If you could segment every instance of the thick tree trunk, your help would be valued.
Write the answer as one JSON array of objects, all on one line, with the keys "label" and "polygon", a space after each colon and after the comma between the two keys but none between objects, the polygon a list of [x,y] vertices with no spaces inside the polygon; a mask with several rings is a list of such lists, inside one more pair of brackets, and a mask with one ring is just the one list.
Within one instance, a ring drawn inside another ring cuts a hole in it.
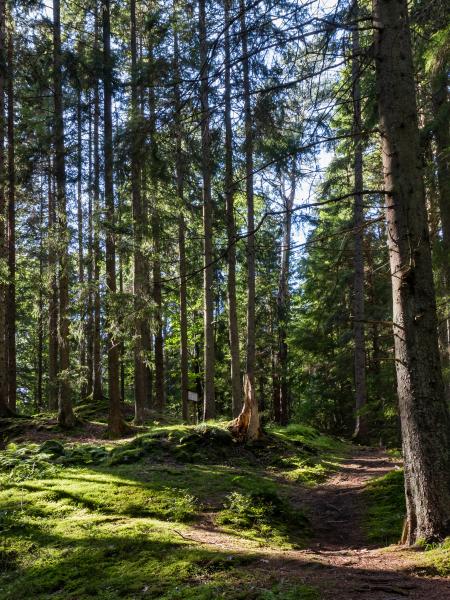
[{"label": "thick tree trunk", "polygon": [[[187,286],[186,273],[187,275],[185,232],[184,207],[184,171],[182,145],[183,139],[183,133],[181,109],[182,108],[180,92],[180,58],[178,32],[175,27],[174,34],[174,93],[176,149],[176,183],[179,206],[178,229],[179,271],[180,282],[179,289],[180,348],[180,381],[181,403],[183,421],[188,422],[189,418],[188,394],[189,382],[188,333],[187,308]],[[174,2],[174,15],[176,20],[177,3]]]},{"label": "thick tree trunk", "polygon": [[355,0],[353,6],[352,17],[356,24],[352,32],[352,79],[353,113],[354,159],[353,167],[354,177],[354,199],[353,214],[354,244],[353,265],[354,269],[353,282],[353,322],[354,356],[355,413],[355,421],[354,438],[362,442],[367,441],[368,431],[367,417],[364,411],[367,403],[365,330],[364,323],[365,314],[364,297],[365,284],[364,273],[364,254],[363,245],[364,239],[363,226],[364,222],[363,185],[363,160],[361,108],[360,71],[360,45],[358,23],[359,9],[357,0]]},{"label": "thick tree trunk", "polygon": [[236,232],[234,212],[233,152],[233,137],[231,117],[231,60],[230,39],[231,15],[230,17],[231,0],[225,0],[224,4],[225,14],[225,80],[224,84],[225,106],[224,118],[225,124],[225,194],[228,250],[227,255],[228,277],[227,285],[228,301],[229,343],[230,348],[231,368],[232,415],[234,419],[239,415],[242,408],[242,395],[240,365],[240,355],[237,311],[236,290]]},{"label": "thick tree trunk", "polygon": [[102,0],[103,20],[103,53],[104,115],[104,180],[105,214],[107,223],[106,238],[106,266],[107,308],[108,340],[107,338],[109,411],[108,418],[108,432],[111,437],[118,437],[126,431],[126,425],[123,419],[120,397],[119,364],[119,342],[111,331],[114,327],[114,309],[113,305],[117,290],[116,273],[115,218],[113,179],[113,151],[112,128],[112,70],[110,40],[110,0]]},{"label": "thick tree trunk", "polygon": [[436,308],[423,178],[423,164],[419,139],[410,35],[406,0],[373,0],[375,37],[376,74],[386,200],[386,216],[393,294],[393,314],[397,381],[404,453],[407,514],[407,542],[411,545],[420,539],[435,540],[450,534],[450,419],[445,397],[438,346]]},{"label": "thick tree trunk", "polygon": [[72,410],[70,363],[69,328],[69,317],[68,313],[69,301],[69,264],[68,255],[69,235],[67,221],[65,157],[62,82],[61,30],[60,15],[60,0],[53,0],[53,74],[54,96],[54,137],[55,159],[56,197],[58,236],[59,280],[58,342],[59,355],[58,386],[58,422],[63,427],[72,427],[75,423],[75,417]]},{"label": "thick tree trunk", "polygon": [[8,111],[7,124],[8,146],[8,210],[7,219],[8,241],[8,278],[9,276],[7,295],[7,345],[8,367],[8,404],[12,412],[16,410],[17,371],[16,362],[16,247],[15,200],[16,181],[15,166],[14,106],[14,29],[11,21],[8,38]]},{"label": "thick tree trunk", "polygon": [[213,247],[213,205],[211,193],[211,160],[210,137],[209,86],[209,65],[206,17],[206,0],[199,0],[199,43],[200,65],[200,94],[201,116],[202,167],[203,187],[203,198],[204,264],[204,307],[203,311],[204,319],[204,399],[203,416],[204,420],[215,418],[215,385],[214,381],[215,371],[214,324],[214,292]]}]

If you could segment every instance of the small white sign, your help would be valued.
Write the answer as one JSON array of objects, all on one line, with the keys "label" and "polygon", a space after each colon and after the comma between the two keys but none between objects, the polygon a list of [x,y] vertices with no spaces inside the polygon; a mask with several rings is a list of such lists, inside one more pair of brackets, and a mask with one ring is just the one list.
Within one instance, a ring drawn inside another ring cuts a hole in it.
[{"label": "small white sign", "polygon": [[188,399],[189,401],[198,402],[198,394],[195,392],[188,391]]}]

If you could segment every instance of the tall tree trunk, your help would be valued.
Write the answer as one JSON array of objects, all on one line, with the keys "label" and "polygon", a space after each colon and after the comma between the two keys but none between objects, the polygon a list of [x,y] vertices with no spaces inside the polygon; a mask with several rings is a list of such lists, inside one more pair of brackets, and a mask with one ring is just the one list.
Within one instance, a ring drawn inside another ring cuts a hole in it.
[{"label": "tall tree trunk", "polygon": [[155,198],[155,203],[153,207],[152,222],[153,251],[154,255],[153,260],[153,298],[155,310],[154,320],[155,336],[155,380],[154,384],[155,396],[155,408],[159,411],[163,411],[165,407],[164,363],[164,343],[163,326],[162,303],[162,295],[161,272],[160,255],[161,251],[160,246],[160,221],[157,203]]},{"label": "tall tree trunk", "polygon": [[[152,408],[153,404],[153,370],[152,365],[153,343],[151,325],[151,311],[149,308],[151,296],[150,273],[150,264],[149,253],[143,251],[143,274],[144,296],[147,300],[147,309],[142,321],[141,329],[142,335],[141,339],[143,360],[144,360],[144,376],[145,404],[148,409]],[[142,212],[142,235],[144,240],[149,240],[150,236],[149,225],[150,221],[149,217],[148,180],[148,171],[151,166],[150,161],[141,161],[140,165]],[[152,99],[153,89],[152,81],[148,81],[150,93],[146,96],[145,84],[139,85],[138,92],[140,110],[140,114],[144,116],[147,96],[151,107],[155,101]],[[144,44],[141,34],[139,37],[139,64],[143,65],[143,50]],[[149,74],[153,73],[153,68],[152,63],[153,59],[151,42],[149,45],[148,70]],[[153,124],[154,115],[152,114],[152,121],[150,125],[150,135],[155,125]]]},{"label": "tall tree trunk", "polygon": [[[101,340],[101,309],[100,286],[100,268],[102,257],[100,245],[100,220],[101,216],[100,201],[100,157],[99,136],[100,114],[99,82],[97,78],[94,85],[94,112],[93,135],[93,160],[94,164],[93,181],[93,226],[94,230],[93,235],[93,290],[94,315],[93,348],[93,401],[100,401],[103,397],[102,363],[101,358],[102,347]],[[97,46],[98,26],[98,18],[96,12],[95,37],[95,46],[98,50]]]},{"label": "tall tree trunk", "polygon": [[[186,264],[185,233],[185,223],[182,211],[179,216],[178,231],[179,261],[179,274],[180,278],[179,299],[180,306],[179,310],[180,314],[180,361],[181,377],[180,382],[182,415],[183,421],[188,422],[189,418],[188,393],[189,383],[188,348],[187,298],[187,286],[186,275],[187,271]],[[179,180],[177,183],[179,198],[181,202],[183,198],[183,184]]]},{"label": "tall tree trunk", "polygon": [[354,245],[353,264],[354,268],[353,283],[353,322],[354,356],[355,413],[355,421],[354,438],[362,442],[367,441],[368,431],[367,416],[364,411],[367,401],[365,343],[365,333],[364,320],[365,316],[364,295],[365,286],[364,269],[364,256],[363,243],[364,239],[363,226],[364,222],[363,187],[363,159],[361,107],[360,72],[360,45],[358,23],[359,11],[358,0],[354,0],[352,11],[352,17],[355,23],[352,32],[352,77],[354,156],[353,170],[354,174],[354,200],[353,213]]},{"label": "tall tree trunk", "polygon": [[225,106],[224,118],[225,124],[225,194],[228,250],[227,255],[228,277],[227,285],[228,301],[229,343],[230,349],[231,369],[232,415],[235,419],[240,413],[242,406],[242,395],[240,365],[240,353],[236,293],[236,230],[234,212],[233,154],[233,137],[231,117],[231,52],[230,48],[231,6],[231,0],[224,0],[225,38],[224,42],[225,48],[225,77],[224,84]]},{"label": "tall tree trunk", "polygon": [[52,411],[56,411],[58,407],[58,337],[58,294],[57,271],[56,234],[56,213],[54,187],[53,166],[49,157],[48,166],[47,181],[48,203],[48,232],[47,236],[48,256],[49,283],[48,296],[48,408]]},{"label": "tall tree trunk", "polygon": [[439,208],[442,231],[443,254],[442,252],[443,264],[444,292],[447,298],[446,315],[446,355],[447,363],[450,358],[450,129],[449,125],[450,113],[450,103],[448,97],[448,69],[446,64],[440,65],[432,80],[432,103],[435,122],[434,131],[434,136],[436,144],[436,158]]},{"label": "tall tree trunk", "polygon": [[[84,282],[84,252],[83,217],[82,194],[82,181],[83,177],[82,162],[83,155],[82,148],[82,103],[81,90],[77,90],[77,95],[77,230],[78,252],[78,275],[80,306],[80,312],[82,320],[82,332],[79,349],[79,354],[80,366],[83,374],[82,378],[83,382],[85,381],[86,359],[86,308]],[[82,383],[81,390],[81,398],[86,397],[87,391],[86,383]]]},{"label": "tall tree trunk", "polygon": [[427,540],[440,539],[450,533],[450,417],[445,398],[438,345],[436,307],[423,177],[423,165],[419,138],[410,34],[406,0],[373,0],[375,41],[376,74],[386,201],[386,216],[393,294],[393,313],[397,382],[403,442],[407,512],[406,540],[410,545],[421,539]]},{"label": "tall tree trunk", "polygon": [[16,256],[15,193],[16,185],[15,162],[14,108],[14,27],[11,19],[8,38],[8,111],[7,124],[8,146],[8,213],[7,217],[8,227],[8,278],[9,276],[7,295],[7,345],[8,367],[8,404],[11,411],[16,411],[16,397],[17,379],[16,356]]},{"label": "tall tree trunk", "polygon": [[294,160],[292,166],[292,171],[290,177],[290,189],[288,194],[283,185],[283,206],[284,210],[283,223],[283,231],[281,255],[281,264],[277,300],[278,348],[276,358],[276,367],[278,372],[276,379],[277,384],[276,411],[278,418],[278,422],[284,426],[288,423],[289,415],[288,359],[287,334],[289,311],[289,287],[290,253],[292,218],[292,211],[296,190],[296,166]]},{"label": "tall tree trunk", "polygon": [[[182,148],[183,136],[181,113],[181,101],[179,84],[180,80],[180,58],[178,33],[175,27],[174,34],[174,92],[176,151],[176,182],[179,207],[178,230],[179,270],[180,283],[179,290],[180,347],[180,384],[182,417],[185,422],[189,421],[188,393],[189,379],[188,350],[187,294],[187,283],[186,276],[187,272],[186,259],[185,234],[184,205],[184,173]],[[174,5],[176,19],[176,1]]]},{"label": "tall tree trunk", "polygon": [[39,281],[38,304],[37,329],[36,365],[35,407],[38,412],[43,409],[43,366],[44,330],[43,322],[44,304],[43,283],[44,261],[44,240],[43,236],[44,218],[44,196],[45,190],[42,182],[40,193],[39,222]]},{"label": "tall tree trunk", "polygon": [[89,91],[88,98],[88,220],[87,263],[87,310],[86,333],[86,353],[87,375],[86,393],[87,397],[91,398],[93,393],[93,331],[94,327],[93,282],[93,141],[91,96]]},{"label": "tall tree trunk", "polygon": [[108,418],[108,432],[110,436],[117,437],[123,434],[127,428],[123,418],[120,398],[119,365],[119,343],[112,331],[114,327],[114,300],[117,292],[116,273],[115,220],[115,214],[113,180],[113,149],[112,126],[112,65],[110,41],[110,0],[102,0],[103,20],[103,61],[104,109],[104,182],[105,212],[107,224],[106,235],[106,264],[107,310],[108,340],[107,338],[109,411]]},{"label": "tall tree trunk", "polygon": [[245,0],[240,0],[240,16],[242,55],[244,101],[245,155],[247,218],[247,308],[246,373],[244,379],[244,403],[241,413],[232,423],[230,427],[236,437],[251,440],[258,438],[261,432],[257,399],[256,400],[255,377],[256,348],[255,329],[255,272],[254,201],[253,178],[253,143],[252,116],[250,100],[250,80],[248,52],[248,38],[246,20],[246,11]]},{"label": "tall tree trunk", "polygon": [[130,0],[130,25],[131,75],[131,124],[132,136],[131,159],[131,181],[134,243],[134,308],[135,312],[134,357],[134,390],[135,410],[134,423],[139,424],[144,423],[146,402],[146,372],[145,359],[142,345],[143,337],[145,298],[145,281],[144,258],[142,253],[143,235],[142,229],[143,223],[141,188],[141,176],[140,153],[142,149],[140,142],[140,125],[137,50],[136,27],[136,0]]},{"label": "tall tree trunk", "polygon": [[[161,230],[160,207],[159,209],[157,182],[152,171],[150,175],[150,187],[153,198],[151,206],[151,223],[153,246],[153,262],[152,266],[153,284],[152,294],[154,307],[154,361],[155,369],[154,388],[155,400],[154,404],[157,411],[162,412],[165,408],[166,401],[164,363],[164,329],[161,272],[161,247],[160,242]],[[152,161],[157,160],[156,123],[156,100],[154,88],[151,84],[149,90],[149,133]],[[154,63],[152,41],[149,45],[149,62],[150,70],[154,69]]]},{"label": "tall tree trunk", "polygon": [[[6,231],[4,218],[6,205],[5,202],[5,152],[4,148],[5,128],[5,108],[4,104],[5,84],[4,69],[0,73],[0,260],[1,272],[6,272],[2,265],[7,263],[6,238]],[[8,416],[12,412],[8,405],[8,388],[7,367],[6,344],[5,328],[6,326],[6,305],[7,283],[6,278],[1,278],[0,281],[0,417]],[[0,0],[0,56],[3,65],[6,60],[5,0]]]},{"label": "tall tree trunk", "polygon": [[[125,389],[126,385],[125,362],[125,344],[122,337],[119,344],[119,354],[120,376],[120,397],[121,403],[125,403]],[[120,296],[123,297],[124,289],[124,285],[123,262],[124,264],[123,255],[119,244],[118,257],[119,292]],[[118,226],[120,231],[122,227],[122,204],[121,197],[119,194],[118,201]]]},{"label": "tall tree trunk", "polygon": [[215,386],[214,382],[215,370],[214,325],[214,297],[213,242],[213,205],[211,191],[211,167],[209,89],[209,64],[206,17],[206,0],[199,0],[199,39],[201,128],[203,193],[203,200],[204,270],[204,306],[203,310],[204,324],[204,397],[203,416],[204,420],[215,418]]},{"label": "tall tree trunk", "polygon": [[65,159],[62,84],[61,28],[60,17],[60,0],[53,0],[53,74],[54,96],[54,137],[55,159],[56,197],[58,228],[59,288],[58,340],[59,351],[58,392],[58,421],[61,427],[71,427],[76,423],[72,407],[70,365],[69,324],[68,306],[69,302],[69,266],[68,255],[69,235],[67,223]]}]

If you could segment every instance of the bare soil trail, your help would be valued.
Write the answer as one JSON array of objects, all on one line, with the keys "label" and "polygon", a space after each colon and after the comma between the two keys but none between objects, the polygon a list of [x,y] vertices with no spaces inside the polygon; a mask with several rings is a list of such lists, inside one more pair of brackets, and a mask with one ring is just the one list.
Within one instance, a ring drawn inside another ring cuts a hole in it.
[{"label": "bare soil trail", "polygon": [[323,600],[395,600],[403,598],[414,600],[450,600],[450,580],[441,577],[419,576],[416,568],[417,552],[400,546],[381,548],[368,545],[362,525],[364,510],[363,490],[369,479],[382,476],[399,465],[379,449],[358,449],[352,456],[343,461],[338,471],[328,478],[326,482],[313,488],[300,488],[297,497],[290,499],[307,510],[315,535],[307,548],[300,550],[259,549],[254,543],[220,531],[210,518],[186,531],[186,537],[198,543],[211,545],[222,551],[253,553],[261,554],[254,569],[256,582],[259,570],[267,577],[268,572],[275,583],[291,581],[309,584],[319,589]]}]

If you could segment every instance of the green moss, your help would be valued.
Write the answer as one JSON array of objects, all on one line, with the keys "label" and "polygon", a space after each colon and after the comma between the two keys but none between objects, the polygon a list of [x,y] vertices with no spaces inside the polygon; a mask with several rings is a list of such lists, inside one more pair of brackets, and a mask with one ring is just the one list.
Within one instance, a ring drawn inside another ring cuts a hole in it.
[{"label": "green moss", "polygon": [[308,534],[307,523],[301,511],[294,510],[286,498],[294,497],[298,481],[316,482],[329,471],[339,452],[345,451],[344,445],[307,428],[276,428],[259,444],[248,446],[234,443],[223,423],[212,423],[198,428],[174,424],[153,426],[145,433],[124,441],[106,444],[62,443],[55,439],[41,444],[12,445],[0,454],[0,597],[6,600],[21,600],[33,594],[35,599],[82,600],[93,597],[108,600],[145,598],[172,599],[313,599],[315,592],[295,581],[287,581],[281,587],[264,568],[255,572],[245,569],[254,556],[231,553],[226,554],[191,543],[183,538],[183,523],[194,521],[204,510],[224,518],[228,510],[228,527],[235,535],[256,540],[262,545],[300,546]]},{"label": "green moss", "polygon": [[391,472],[384,476],[373,480],[367,485],[365,492],[365,496],[367,504],[366,523],[366,528],[368,539],[372,542],[387,545],[398,542],[401,536],[403,523],[406,511],[404,493],[404,484],[403,471],[397,470]]},{"label": "green moss", "polygon": [[245,493],[233,491],[226,497],[224,507],[219,513],[217,517],[218,524],[245,534],[246,536],[267,544],[273,544],[284,547],[298,547],[310,533],[307,519],[303,513],[293,509],[289,502],[278,494],[274,488],[267,487],[262,489]]}]

